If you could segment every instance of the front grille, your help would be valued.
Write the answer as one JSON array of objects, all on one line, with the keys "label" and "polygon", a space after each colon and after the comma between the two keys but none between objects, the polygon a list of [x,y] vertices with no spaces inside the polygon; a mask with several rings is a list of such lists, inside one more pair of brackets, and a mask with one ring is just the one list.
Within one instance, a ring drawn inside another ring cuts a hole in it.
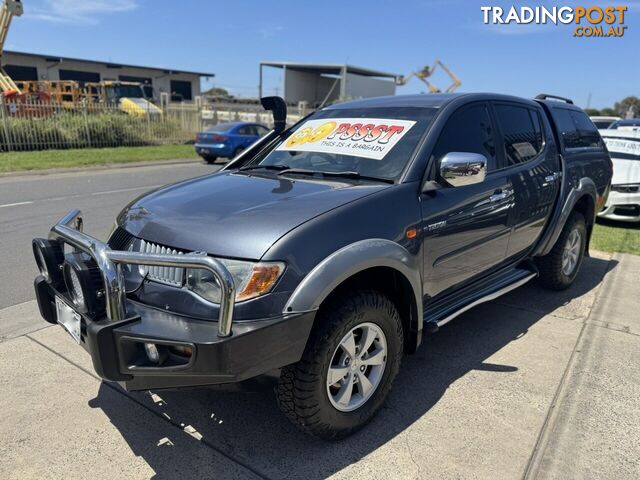
[{"label": "front grille", "polygon": [[[182,286],[184,279],[184,268],[170,267],[148,266],[141,265],[140,268],[140,274],[150,279],[159,282],[176,286]],[[160,254],[172,255],[183,254],[183,252],[143,240],[141,239],[139,251],[143,253]]]},{"label": "front grille", "polygon": [[616,206],[613,213],[616,215],[628,217],[636,217],[640,216],[640,206],[634,205],[623,205],[621,206]]}]

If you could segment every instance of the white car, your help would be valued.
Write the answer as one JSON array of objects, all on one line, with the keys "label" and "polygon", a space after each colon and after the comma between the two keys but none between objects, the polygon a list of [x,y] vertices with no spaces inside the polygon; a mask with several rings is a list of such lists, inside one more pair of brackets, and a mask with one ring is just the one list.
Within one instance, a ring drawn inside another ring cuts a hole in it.
[{"label": "white car", "polygon": [[595,125],[598,129],[606,129],[610,127],[614,123],[622,118],[615,116],[591,116],[590,119]]},{"label": "white car", "polygon": [[640,131],[616,130],[600,130],[601,135],[606,144],[613,162],[613,176],[611,184],[611,190],[606,203],[602,211],[598,213],[598,216],[613,220],[629,222],[640,222]]}]

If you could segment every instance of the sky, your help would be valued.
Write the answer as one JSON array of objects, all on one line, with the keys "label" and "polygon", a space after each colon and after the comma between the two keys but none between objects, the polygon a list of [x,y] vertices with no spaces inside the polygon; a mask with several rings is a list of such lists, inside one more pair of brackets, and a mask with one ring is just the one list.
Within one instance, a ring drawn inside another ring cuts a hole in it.
[{"label": "sky", "polygon": [[[13,23],[4,49],[215,73],[215,77],[204,82],[204,87],[220,86],[239,96],[257,96],[259,62],[264,60],[321,63],[346,63],[404,75],[440,59],[461,78],[462,86],[458,91],[481,91],[505,93],[528,97],[544,92],[573,98],[581,107],[604,108],[629,95],[640,96],[640,1],[615,2],[580,2],[581,5],[627,5],[626,32],[623,38],[573,38],[573,26],[559,25],[483,25],[481,6],[538,5],[573,5],[560,2],[516,2],[459,0],[347,2],[343,1],[237,0],[225,1],[179,0],[23,0],[25,13]],[[267,94],[281,93],[281,70],[267,69],[265,81]],[[398,94],[425,92],[425,85],[415,79],[396,90]],[[445,88],[450,81],[445,75],[434,75],[433,82]]]}]

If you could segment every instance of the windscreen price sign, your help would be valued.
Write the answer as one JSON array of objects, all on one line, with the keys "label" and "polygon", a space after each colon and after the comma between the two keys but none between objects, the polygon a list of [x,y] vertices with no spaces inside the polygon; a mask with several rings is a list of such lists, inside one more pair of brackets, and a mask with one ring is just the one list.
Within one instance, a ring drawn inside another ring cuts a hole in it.
[{"label": "windscreen price sign", "polygon": [[401,140],[404,135],[415,125],[416,121],[372,118],[338,118],[334,119],[312,120],[306,122],[280,145],[276,150],[338,154],[356,156],[376,160],[382,160]]}]

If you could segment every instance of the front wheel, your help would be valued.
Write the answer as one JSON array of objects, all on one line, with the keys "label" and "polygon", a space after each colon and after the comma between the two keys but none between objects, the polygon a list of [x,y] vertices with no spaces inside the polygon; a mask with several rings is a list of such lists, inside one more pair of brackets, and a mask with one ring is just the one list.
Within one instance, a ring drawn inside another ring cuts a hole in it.
[{"label": "front wheel", "polygon": [[276,392],[280,408],[290,420],[304,431],[322,439],[333,440],[345,437],[358,430],[371,420],[384,403],[399,369],[402,354],[403,330],[400,317],[395,306],[386,296],[374,291],[360,291],[348,296],[336,298],[320,310],[303,356],[299,362],[283,368]]},{"label": "front wheel", "polygon": [[540,280],[543,286],[556,290],[564,290],[572,284],[578,274],[584,255],[587,239],[587,231],[584,216],[578,212],[573,212],[568,219],[561,233],[551,251],[545,256],[538,259],[538,264],[540,272]]}]

